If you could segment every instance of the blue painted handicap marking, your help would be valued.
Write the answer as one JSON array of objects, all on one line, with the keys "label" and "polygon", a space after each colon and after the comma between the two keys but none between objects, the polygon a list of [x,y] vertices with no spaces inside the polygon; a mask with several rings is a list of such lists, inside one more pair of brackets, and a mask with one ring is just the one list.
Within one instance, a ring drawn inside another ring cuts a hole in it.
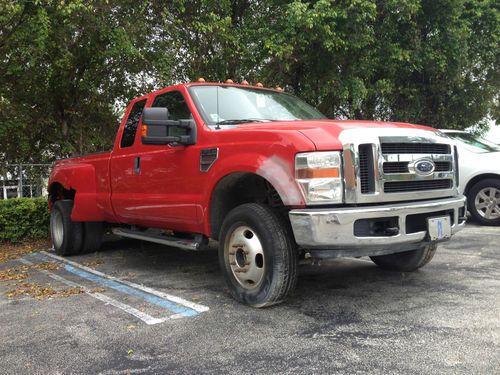
[{"label": "blue painted handicap marking", "polygon": [[[62,265],[65,271],[69,272],[82,278],[101,285],[110,289],[139,298],[151,304],[159,306],[176,314],[171,317],[191,317],[199,315],[201,312],[208,311],[208,307],[186,300],[182,298],[161,292],[157,290],[133,283],[125,280],[121,280],[80,264],[44,251],[41,253],[33,253],[29,257],[44,261],[49,261],[54,260]],[[153,324],[164,321],[166,319],[158,319],[149,317],[151,322],[147,324]],[[115,305],[121,304],[115,301]],[[103,300],[107,297],[101,296]]]},{"label": "blue painted handicap marking", "polygon": [[199,314],[198,312],[192,309],[184,307],[159,297],[111,280],[109,280],[82,270],[76,268],[70,265],[65,264],[64,269],[81,277],[117,291],[137,297],[142,299],[149,303],[154,304],[187,317],[195,316]]}]

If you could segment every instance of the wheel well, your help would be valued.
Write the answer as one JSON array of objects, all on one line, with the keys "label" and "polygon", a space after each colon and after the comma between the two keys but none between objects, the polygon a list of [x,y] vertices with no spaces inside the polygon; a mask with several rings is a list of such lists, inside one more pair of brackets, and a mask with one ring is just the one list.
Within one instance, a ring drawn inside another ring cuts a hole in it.
[{"label": "wheel well", "polygon": [[489,173],[491,174],[483,174],[476,176],[469,181],[466,186],[464,190],[464,195],[467,195],[470,189],[477,183],[482,180],[490,178],[497,179],[499,179],[500,181],[500,175]]},{"label": "wheel well", "polygon": [[48,190],[49,198],[49,202],[53,203],[58,200],[63,199],[69,199],[74,200],[76,192],[74,189],[65,189],[60,183],[56,182],[52,184],[51,185]]},{"label": "wheel well", "polygon": [[229,175],[220,180],[214,190],[212,195],[210,207],[210,218],[211,238],[218,240],[221,227],[226,215],[234,208],[242,204],[249,203],[262,203],[274,208],[283,213],[288,212],[279,195],[272,185],[264,178],[255,174],[242,172],[238,172]]}]

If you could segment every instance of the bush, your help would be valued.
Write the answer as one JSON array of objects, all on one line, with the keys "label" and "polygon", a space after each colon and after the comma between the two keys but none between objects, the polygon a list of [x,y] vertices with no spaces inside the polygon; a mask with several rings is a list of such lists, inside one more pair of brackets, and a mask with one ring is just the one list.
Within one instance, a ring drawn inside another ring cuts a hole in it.
[{"label": "bush", "polygon": [[47,201],[43,196],[39,198],[18,198],[14,199],[0,200],[0,241],[20,242],[27,240],[32,240],[47,239],[49,235],[49,215]]}]

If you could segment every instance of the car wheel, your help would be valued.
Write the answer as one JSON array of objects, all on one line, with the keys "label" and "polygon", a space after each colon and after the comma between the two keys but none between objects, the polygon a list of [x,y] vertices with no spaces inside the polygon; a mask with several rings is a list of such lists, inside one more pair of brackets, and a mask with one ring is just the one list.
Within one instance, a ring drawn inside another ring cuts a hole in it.
[{"label": "car wheel", "polygon": [[473,220],[482,225],[487,225],[496,226],[500,225],[500,179],[489,178],[480,181],[473,186],[472,187],[467,195],[468,201],[468,208]]},{"label": "car wheel", "polygon": [[219,262],[231,294],[235,299],[245,304],[255,307],[264,307],[282,302],[294,287],[296,285],[298,253],[286,221],[268,207],[260,204],[250,203],[236,207],[227,215],[222,225],[219,249]]},{"label": "car wheel", "polygon": [[79,253],[82,247],[83,229],[81,222],[75,222],[71,220],[71,214],[73,206],[73,200],[60,200],[53,203],[50,219],[50,229],[53,246],[56,253],[63,256],[73,255]]},{"label": "car wheel", "polygon": [[431,261],[437,249],[437,244],[433,243],[415,250],[392,254],[370,257],[371,260],[378,266],[383,269],[406,272],[412,272],[422,267]]},{"label": "car wheel", "polygon": [[100,247],[102,243],[103,231],[103,222],[83,222],[83,241],[81,249],[81,254],[89,253],[97,251]]}]

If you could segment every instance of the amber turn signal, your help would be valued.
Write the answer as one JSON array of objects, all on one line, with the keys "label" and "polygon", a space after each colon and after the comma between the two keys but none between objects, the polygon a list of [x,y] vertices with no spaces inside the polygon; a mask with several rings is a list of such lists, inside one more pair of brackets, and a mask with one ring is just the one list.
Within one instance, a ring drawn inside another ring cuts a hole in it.
[{"label": "amber turn signal", "polygon": [[147,136],[147,132],[148,128],[147,125],[142,124],[141,129],[141,137],[145,137]]},{"label": "amber turn signal", "polygon": [[321,169],[303,169],[297,170],[297,178],[300,179],[325,178],[335,178],[339,177],[340,173],[339,172],[339,168],[323,168]]}]

